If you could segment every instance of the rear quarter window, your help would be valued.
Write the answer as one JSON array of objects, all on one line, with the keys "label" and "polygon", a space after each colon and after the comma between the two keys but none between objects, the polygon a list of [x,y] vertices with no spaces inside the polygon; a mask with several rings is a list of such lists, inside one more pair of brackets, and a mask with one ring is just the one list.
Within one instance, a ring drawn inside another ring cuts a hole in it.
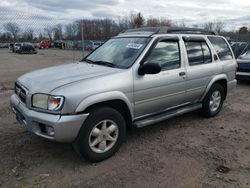
[{"label": "rear quarter window", "polygon": [[233,56],[229,46],[228,45],[224,39],[220,37],[213,37],[209,36],[208,38],[211,43],[213,46],[217,54],[221,61],[222,60],[228,60],[233,59]]}]

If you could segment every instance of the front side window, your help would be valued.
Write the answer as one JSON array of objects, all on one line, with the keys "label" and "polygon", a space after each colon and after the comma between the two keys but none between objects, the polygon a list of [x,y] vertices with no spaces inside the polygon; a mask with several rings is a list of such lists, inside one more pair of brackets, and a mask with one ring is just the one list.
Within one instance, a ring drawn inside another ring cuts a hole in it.
[{"label": "front side window", "polygon": [[146,60],[145,63],[157,63],[161,66],[162,70],[168,70],[178,68],[180,67],[180,54],[178,41],[173,41],[163,40],[158,42],[149,55]]},{"label": "front side window", "polygon": [[135,61],[140,54],[151,39],[152,38],[136,37],[132,37],[128,38],[116,38],[108,40],[108,41],[98,48],[92,53],[84,59],[82,60],[84,61],[105,65],[121,68],[127,68],[131,66]]},{"label": "front side window", "polygon": [[187,52],[189,64],[190,66],[197,65],[201,64],[208,63],[212,62],[212,59],[210,50],[208,46],[205,41],[199,42],[194,41],[196,42],[189,41],[191,42],[185,42],[185,44]]},{"label": "front side window", "polygon": [[213,37],[209,36],[208,38],[210,42],[211,42],[214,47],[215,50],[218,55],[218,56],[220,59],[221,60],[228,60],[233,59],[233,56],[230,49],[228,45],[224,39],[220,37]]}]

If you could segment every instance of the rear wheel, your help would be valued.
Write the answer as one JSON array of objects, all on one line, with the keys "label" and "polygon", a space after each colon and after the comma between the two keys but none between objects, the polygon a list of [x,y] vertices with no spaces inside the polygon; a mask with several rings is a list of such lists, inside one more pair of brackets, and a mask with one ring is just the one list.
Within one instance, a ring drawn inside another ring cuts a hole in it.
[{"label": "rear wheel", "polygon": [[126,126],[125,121],[123,117],[119,112],[114,109],[107,107],[103,107],[91,111],[89,116],[83,125],[76,140],[73,145],[77,153],[82,157],[92,162],[98,162],[108,158],[118,151],[123,142],[125,138],[126,132]]},{"label": "rear wheel", "polygon": [[223,87],[219,84],[213,84],[203,101],[203,103],[202,114],[206,117],[213,117],[217,115],[220,111],[224,101],[225,97],[225,92]]}]

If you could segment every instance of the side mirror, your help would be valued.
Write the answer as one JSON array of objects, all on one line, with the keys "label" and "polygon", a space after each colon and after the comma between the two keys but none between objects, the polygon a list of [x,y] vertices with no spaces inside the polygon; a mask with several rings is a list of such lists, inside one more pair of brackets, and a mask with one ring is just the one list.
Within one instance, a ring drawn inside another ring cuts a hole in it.
[{"label": "side mirror", "polygon": [[161,66],[157,63],[147,63],[142,65],[141,65],[138,70],[138,74],[140,75],[151,74],[156,74],[160,72],[161,72]]}]

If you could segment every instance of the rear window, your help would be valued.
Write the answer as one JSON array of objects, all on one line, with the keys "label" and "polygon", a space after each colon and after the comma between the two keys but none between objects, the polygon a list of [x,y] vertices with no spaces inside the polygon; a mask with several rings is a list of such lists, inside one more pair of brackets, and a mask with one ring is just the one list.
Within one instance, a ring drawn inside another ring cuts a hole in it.
[{"label": "rear window", "polygon": [[210,42],[211,42],[215,49],[215,50],[218,55],[221,61],[222,60],[228,60],[233,59],[233,56],[229,46],[228,45],[224,39],[220,37],[213,37],[209,36],[208,38]]}]

